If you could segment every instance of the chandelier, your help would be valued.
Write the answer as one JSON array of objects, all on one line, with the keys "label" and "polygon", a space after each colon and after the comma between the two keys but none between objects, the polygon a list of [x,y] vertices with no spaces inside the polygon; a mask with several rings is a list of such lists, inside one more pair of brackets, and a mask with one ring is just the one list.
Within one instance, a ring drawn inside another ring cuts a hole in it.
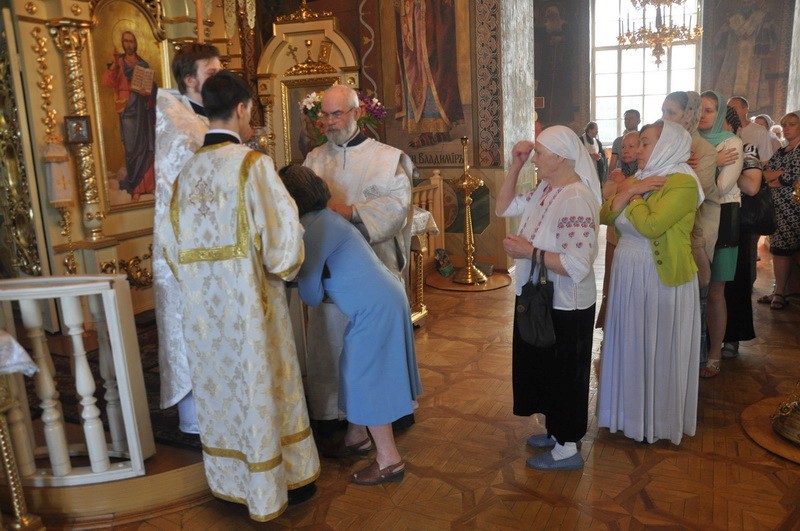
[{"label": "chandelier", "polygon": [[[655,59],[655,63],[659,68],[662,61],[662,56],[666,53],[666,49],[676,42],[696,42],[702,35],[702,27],[693,25],[693,13],[689,14],[687,26],[686,12],[684,4],[686,0],[631,0],[631,4],[637,11],[641,9],[641,23],[636,17],[631,24],[630,14],[627,15],[626,25],[624,27],[622,18],[619,19],[619,32],[618,41],[621,46],[632,47],[647,47],[652,48],[652,55]],[[676,25],[673,21],[673,5],[682,7],[680,25]],[[649,6],[655,7],[655,26],[652,19],[648,23],[647,10]]]}]

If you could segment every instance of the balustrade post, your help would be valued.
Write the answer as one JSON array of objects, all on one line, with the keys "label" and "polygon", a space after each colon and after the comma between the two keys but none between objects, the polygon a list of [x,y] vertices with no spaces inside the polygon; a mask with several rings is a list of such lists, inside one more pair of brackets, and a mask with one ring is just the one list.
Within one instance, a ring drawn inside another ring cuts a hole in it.
[{"label": "balustrade post", "polygon": [[120,401],[120,396],[118,388],[109,338],[107,324],[100,295],[93,295],[88,297],[90,312],[97,328],[99,366],[100,374],[103,380],[103,386],[105,390],[104,398],[106,402],[106,409],[111,437],[113,451],[123,453],[128,451],[128,447]]},{"label": "balustrade post", "polygon": [[81,411],[81,416],[83,420],[83,429],[92,470],[95,473],[109,470],[110,464],[104,429],[94,395],[96,387],[88,362],[82,336],[84,331],[83,324],[83,313],[79,297],[65,296],[60,299],[64,323],[68,329],[68,334],[71,338],[73,351],[75,387],[80,397]]},{"label": "balustrade post", "polygon": [[40,305],[37,300],[22,299],[19,301],[23,324],[31,343],[35,362],[39,369],[35,377],[35,388],[43,411],[41,418],[44,426],[43,428],[53,475],[57,477],[65,476],[71,473],[72,467],[68,454],[67,441],[60,404],[56,398],[56,392],[55,383],[52,376],[52,359],[45,339]]}]

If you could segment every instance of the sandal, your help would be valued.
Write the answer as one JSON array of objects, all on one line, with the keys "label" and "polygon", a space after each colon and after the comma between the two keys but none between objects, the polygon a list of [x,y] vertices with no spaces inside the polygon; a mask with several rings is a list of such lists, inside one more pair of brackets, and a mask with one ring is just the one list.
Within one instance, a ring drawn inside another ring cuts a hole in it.
[{"label": "sandal", "polygon": [[708,359],[705,367],[700,368],[699,377],[707,379],[712,378],[717,376],[720,372],[720,360],[716,360]]},{"label": "sandal", "polygon": [[376,459],[369,466],[352,475],[351,482],[359,485],[372,486],[388,482],[398,482],[402,480],[404,475],[405,464],[402,460],[399,462],[381,469]]},{"label": "sandal", "polygon": [[739,342],[724,342],[721,352],[721,359],[733,359],[739,356]]},{"label": "sandal", "polygon": [[770,309],[775,310],[784,310],[786,303],[786,301],[783,295],[777,293],[773,295],[772,300],[770,304]]},{"label": "sandal", "polygon": [[762,304],[771,304],[773,296],[773,294],[768,294],[762,296],[757,299],[757,303]]}]

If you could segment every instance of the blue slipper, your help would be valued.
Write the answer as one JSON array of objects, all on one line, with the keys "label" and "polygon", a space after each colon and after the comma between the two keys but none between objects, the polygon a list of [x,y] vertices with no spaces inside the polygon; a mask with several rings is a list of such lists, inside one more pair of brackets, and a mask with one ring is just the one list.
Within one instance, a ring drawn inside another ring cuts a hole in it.
[{"label": "blue slipper", "polygon": [[552,448],[556,446],[556,441],[546,433],[544,434],[538,434],[532,435],[527,438],[527,445],[536,448]]},{"label": "blue slipper", "polygon": [[570,457],[556,461],[552,456],[551,452],[545,452],[531,457],[526,460],[526,466],[539,470],[550,471],[566,471],[579,469],[584,467],[584,460],[579,452]]}]

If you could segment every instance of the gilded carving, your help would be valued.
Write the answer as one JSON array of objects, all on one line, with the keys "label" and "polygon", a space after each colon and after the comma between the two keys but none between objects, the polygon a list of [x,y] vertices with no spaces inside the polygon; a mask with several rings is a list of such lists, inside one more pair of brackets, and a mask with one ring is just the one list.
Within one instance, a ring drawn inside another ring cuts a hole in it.
[{"label": "gilded carving", "polygon": [[311,56],[311,49],[313,42],[310,38],[304,41],[307,51],[307,58],[302,62],[298,61],[296,53],[297,47],[289,45],[287,55],[292,55],[296,64],[288,69],[284,73],[285,77],[320,74],[333,74],[337,73],[337,69],[321,59],[330,56],[330,45],[325,42],[321,43],[318,60],[313,60]]},{"label": "gilded carving", "polygon": [[72,4],[71,9],[71,13],[72,11],[73,15],[78,16],[82,13],[82,9],[81,8],[78,4]]},{"label": "gilded carving", "polygon": [[306,7],[306,0],[302,0],[300,9],[290,14],[276,18],[276,23],[306,22],[307,21],[323,18],[328,18],[333,16],[331,12],[327,11],[316,12],[312,11]]},{"label": "gilded carving", "polygon": [[141,290],[146,289],[151,287],[153,282],[152,272],[146,268],[141,267],[142,261],[151,259],[152,245],[148,249],[148,253],[143,255],[142,257],[136,256],[129,260],[120,259],[119,261],[115,260],[106,261],[100,263],[100,269],[102,273],[109,274],[120,273],[124,272],[127,276],[127,280],[133,289]]},{"label": "gilded carving", "polygon": [[37,67],[37,72],[40,78],[37,84],[42,100],[41,108],[44,114],[42,121],[45,127],[45,143],[54,143],[60,141],[59,135],[56,132],[56,119],[57,115],[56,110],[52,108],[51,100],[53,87],[53,75],[48,73],[47,60],[47,39],[42,34],[41,28],[35,27],[31,32],[34,42],[32,49],[36,55]]},{"label": "gilded carving", "polygon": [[0,258],[0,268],[3,275],[16,276],[21,272],[33,276],[42,275],[42,268],[38,251],[33,210],[29,192],[27,171],[24,163],[20,124],[18,120],[16,96],[13,89],[12,72],[6,36],[4,32],[0,41],[0,155],[2,159],[0,166],[0,213],[3,241],[11,245],[12,249]]},{"label": "gilded carving", "polygon": [[[69,113],[73,115],[84,116],[88,115],[84,78],[82,69],[81,56],[87,40],[89,31],[87,23],[77,22],[72,21],[64,23],[57,21],[48,23],[50,27],[50,33],[58,49],[62,52],[65,64]],[[73,153],[77,166],[77,173],[80,177],[79,182],[79,197],[82,205],[99,204],[99,190],[94,168],[93,147],[91,143],[73,144]],[[90,217],[90,211],[85,217],[91,224],[86,226],[91,232],[93,237],[99,237],[101,232],[101,224],[90,222],[103,220],[104,212],[96,212]]]},{"label": "gilded carving", "polygon": [[24,7],[27,13],[31,15],[35,15],[38,11],[38,7],[32,2],[27,2]]}]

